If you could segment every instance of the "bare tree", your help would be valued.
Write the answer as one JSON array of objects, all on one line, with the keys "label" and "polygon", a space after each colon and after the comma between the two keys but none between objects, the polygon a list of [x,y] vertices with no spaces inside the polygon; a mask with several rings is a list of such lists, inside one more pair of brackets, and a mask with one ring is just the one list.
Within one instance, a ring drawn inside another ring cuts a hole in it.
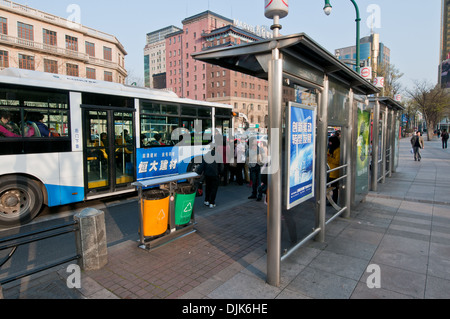
[{"label": "bare tree", "polygon": [[378,66],[377,76],[384,77],[384,81],[383,96],[394,98],[396,94],[399,94],[402,89],[401,84],[399,80],[405,75],[398,70],[393,64],[387,63],[383,63]]},{"label": "bare tree", "polygon": [[144,86],[144,82],[143,78],[136,74],[136,73],[133,69],[129,69],[128,71],[127,69],[127,76],[125,80],[125,83],[128,85],[134,85],[139,87],[143,87]]},{"label": "bare tree", "polygon": [[434,127],[442,118],[445,112],[449,110],[450,97],[446,90],[443,89],[438,86],[430,84],[428,81],[414,81],[414,88],[406,90],[412,101],[412,102],[422,114],[426,123],[428,131],[428,140],[432,140]]}]

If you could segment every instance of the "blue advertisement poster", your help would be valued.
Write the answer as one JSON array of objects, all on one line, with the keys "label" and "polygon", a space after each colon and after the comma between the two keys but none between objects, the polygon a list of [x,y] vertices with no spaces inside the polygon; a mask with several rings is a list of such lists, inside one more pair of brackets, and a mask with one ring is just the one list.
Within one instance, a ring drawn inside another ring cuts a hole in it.
[{"label": "blue advertisement poster", "polygon": [[157,147],[159,148],[141,149],[137,149],[137,179],[138,181],[155,178],[163,177],[173,175],[178,175],[180,162],[179,164],[178,147]]},{"label": "blue advertisement poster", "polygon": [[308,106],[291,102],[288,107],[287,117],[288,116],[287,122],[289,125],[287,132],[287,148],[288,152],[287,161],[288,174],[287,183],[287,208],[288,210],[300,204],[309,199],[314,197],[315,182],[314,178],[315,174],[315,154],[316,108],[312,106]]}]

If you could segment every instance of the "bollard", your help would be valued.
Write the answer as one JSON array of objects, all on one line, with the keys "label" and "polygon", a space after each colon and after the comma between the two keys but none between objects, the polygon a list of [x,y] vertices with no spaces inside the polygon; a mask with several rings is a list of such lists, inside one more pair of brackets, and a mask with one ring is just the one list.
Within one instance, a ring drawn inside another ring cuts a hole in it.
[{"label": "bollard", "polygon": [[85,271],[99,270],[107,264],[107,251],[106,230],[104,212],[91,208],[87,208],[74,216],[74,220],[78,221],[80,230],[76,234],[76,241],[78,254],[82,257],[79,262],[80,267]]}]

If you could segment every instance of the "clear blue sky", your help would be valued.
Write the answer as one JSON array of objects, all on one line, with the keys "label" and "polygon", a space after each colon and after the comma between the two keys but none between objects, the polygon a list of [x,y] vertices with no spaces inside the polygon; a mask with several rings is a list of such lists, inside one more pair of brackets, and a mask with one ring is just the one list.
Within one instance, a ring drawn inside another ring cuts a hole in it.
[{"label": "clear blue sky", "polygon": [[[16,0],[15,2],[68,19],[72,13],[66,11],[72,3],[80,7],[81,24],[116,36],[128,53],[126,60],[126,68],[134,77],[143,79],[143,51],[146,33],[171,25],[182,27],[181,21],[185,18],[209,9],[228,18],[237,19],[251,25],[271,25],[271,20],[264,17],[264,0],[170,0],[163,1],[153,0],[131,0],[127,1],[107,0]],[[380,34],[380,40],[391,49],[391,61],[404,75],[402,82],[405,87],[412,87],[412,80],[427,80],[432,83],[437,83],[438,73],[440,38],[441,0],[424,0],[357,0],[361,15],[361,38],[370,34],[370,29],[367,24],[370,14],[369,9],[374,8],[379,12],[374,31]],[[305,32],[328,51],[333,52],[337,48],[355,45],[356,37],[355,9],[350,0],[330,0],[334,11],[327,17],[323,12],[324,0],[290,0],[290,14],[281,21],[283,35]]]}]

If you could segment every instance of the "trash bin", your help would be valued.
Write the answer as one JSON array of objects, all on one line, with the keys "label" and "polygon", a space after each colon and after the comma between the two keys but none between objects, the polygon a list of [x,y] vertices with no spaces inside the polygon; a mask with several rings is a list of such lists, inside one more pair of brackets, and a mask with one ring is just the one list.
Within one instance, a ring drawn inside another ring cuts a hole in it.
[{"label": "trash bin", "polygon": [[143,233],[145,237],[151,237],[158,236],[164,234],[167,230],[168,226],[169,214],[169,209],[170,193],[165,190],[156,189],[144,192],[143,197]]},{"label": "trash bin", "polygon": [[196,195],[196,188],[190,184],[186,183],[178,184],[178,188],[176,193],[175,204],[175,224],[178,226],[182,226],[187,224],[191,221]]}]

